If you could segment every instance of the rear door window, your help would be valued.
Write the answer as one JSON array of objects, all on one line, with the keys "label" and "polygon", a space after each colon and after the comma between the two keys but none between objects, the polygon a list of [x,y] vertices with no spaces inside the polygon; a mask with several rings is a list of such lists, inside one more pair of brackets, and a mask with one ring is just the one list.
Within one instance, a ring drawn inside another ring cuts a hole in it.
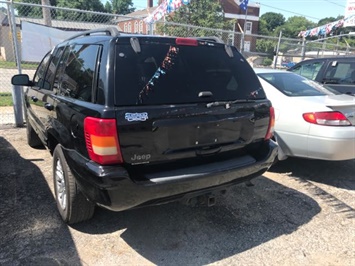
[{"label": "rear door window", "polygon": [[36,87],[43,88],[45,85],[45,76],[48,66],[51,57],[51,53],[49,51],[42,60],[35,73],[33,81],[34,81]]},{"label": "rear door window", "polygon": [[115,78],[116,86],[115,101],[117,105],[154,104],[165,104],[188,103],[205,102],[225,100],[246,99],[251,95],[255,98],[265,98],[264,92],[252,69],[236,50],[233,58],[229,57],[223,45],[217,44],[202,46],[180,46],[161,43],[157,44],[149,43],[142,43],[140,53],[135,53],[130,44],[116,45],[116,63]]}]

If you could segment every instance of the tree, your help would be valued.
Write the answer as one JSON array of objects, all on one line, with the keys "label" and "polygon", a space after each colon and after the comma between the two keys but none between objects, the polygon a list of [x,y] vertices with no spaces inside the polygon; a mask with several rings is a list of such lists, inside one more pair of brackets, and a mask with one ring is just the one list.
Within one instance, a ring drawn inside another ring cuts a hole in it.
[{"label": "tree", "polygon": [[134,9],[132,0],[109,0],[112,8],[112,12],[116,14],[119,14],[124,15],[129,13],[134,12],[135,8]]},{"label": "tree", "polygon": [[327,24],[341,19],[345,17],[340,15],[339,16],[335,18],[333,17],[327,17],[320,20],[319,21],[317,24],[317,26],[321,26]]},{"label": "tree", "polygon": [[[220,3],[218,0],[192,0],[190,4],[182,6],[178,10],[171,14],[166,17],[166,21],[169,22],[192,25],[201,27],[219,29],[232,29],[232,25],[236,22],[233,20],[226,21],[224,17],[224,13]],[[177,36],[183,36],[184,34],[187,36],[201,36],[216,35],[215,31],[205,30],[201,30],[201,29],[197,32],[191,33],[192,29],[187,33],[185,29],[185,33],[181,32],[183,29],[177,26],[168,25],[164,25],[160,30],[164,31],[165,34]]]},{"label": "tree", "polygon": [[[23,17],[42,18],[42,9],[41,7],[37,7],[21,5],[15,5],[15,7],[17,11],[19,16]],[[41,4],[40,1],[36,0],[19,0],[15,2],[37,4]],[[56,6],[57,2],[57,0],[51,0],[49,1],[51,6]]]},{"label": "tree", "polygon": [[57,6],[60,7],[70,8],[84,10],[92,11],[103,12],[106,10],[100,0],[91,0],[79,1],[61,0],[57,0]]},{"label": "tree", "polygon": [[105,11],[108,13],[112,13],[113,12],[111,3],[108,1],[105,3]]},{"label": "tree", "polygon": [[278,13],[271,12],[267,12],[260,17],[260,21],[259,30],[261,34],[274,35],[274,32],[276,28],[282,26],[285,22],[285,18],[282,14]]},{"label": "tree", "polygon": [[[57,5],[58,7],[62,7],[83,10],[101,12],[105,12],[105,9],[103,5],[100,0],[93,0],[77,1],[61,0],[57,0]],[[67,11],[57,10],[56,14],[58,19],[67,19],[79,21],[90,21],[103,22],[108,20],[109,18],[106,16],[100,16],[92,14],[86,13],[73,12]]]},{"label": "tree", "polygon": [[300,31],[302,31],[316,27],[317,24],[301,16],[292,16],[294,17],[289,17],[284,24],[280,26],[275,29],[276,36],[278,35],[281,30],[282,30],[282,36],[284,37],[293,38],[297,38],[298,35]]}]

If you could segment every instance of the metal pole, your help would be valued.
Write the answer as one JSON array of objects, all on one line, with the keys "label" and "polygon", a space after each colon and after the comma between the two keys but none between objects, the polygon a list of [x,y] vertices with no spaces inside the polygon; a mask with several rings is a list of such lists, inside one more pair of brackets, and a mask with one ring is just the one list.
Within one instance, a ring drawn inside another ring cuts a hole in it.
[{"label": "metal pole", "polygon": [[276,68],[278,57],[279,50],[281,41],[282,34],[282,30],[280,30],[279,38],[277,46],[275,58],[274,65],[274,69]]},{"label": "metal pole", "polygon": [[232,40],[231,45],[234,46],[235,42],[235,34],[236,26],[236,22],[234,22],[233,27]]},{"label": "metal pole", "polygon": [[248,9],[246,9],[245,17],[244,20],[243,31],[241,41],[241,52],[244,56],[244,47],[245,37],[246,27],[247,19]]},{"label": "metal pole", "polygon": [[50,27],[52,26],[51,17],[51,12],[50,8],[44,6],[50,6],[50,4],[49,0],[41,0],[42,8],[42,10],[44,22],[45,25]]},{"label": "metal pole", "polygon": [[303,37],[302,42],[301,55],[301,59],[303,60],[305,59],[306,47],[306,41],[305,37]]},{"label": "metal pole", "polygon": [[[18,41],[17,38],[17,33],[15,15],[14,9],[13,2],[9,3],[8,4],[9,23],[11,30],[12,34],[12,38],[15,55],[16,64],[17,66],[18,72],[20,75],[22,71],[21,68],[21,60]],[[22,127],[24,123],[23,118],[23,110],[22,105],[23,101],[22,100],[23,94],[22,87],[18,86],[13,86],[12,89],[12,96],[14,105],[15,123],[17,127]]]}]

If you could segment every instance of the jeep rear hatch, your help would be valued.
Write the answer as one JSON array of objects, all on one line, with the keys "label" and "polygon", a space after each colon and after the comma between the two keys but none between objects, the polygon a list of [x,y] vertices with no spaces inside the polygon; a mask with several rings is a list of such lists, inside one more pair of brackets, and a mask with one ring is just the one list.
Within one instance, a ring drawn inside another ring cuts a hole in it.
[{"label": "jeep rear hatch", "polygon": [[117,116],[119,138],[124,161],[133,164],[141,164],[174,160],[184,158],[192,158],[216,155],[232,151],[242,151],[248,144],[263,140],[267,132],[270,114],[270,105],[253,70],[235,48],[230,48],[221,43],[209,42],[203,40],[164,38],[139,38],[139,44],[135,38],[133,42],[128,39],[120,39],[116,45],[115,94],[115,104],[117,108]]}]

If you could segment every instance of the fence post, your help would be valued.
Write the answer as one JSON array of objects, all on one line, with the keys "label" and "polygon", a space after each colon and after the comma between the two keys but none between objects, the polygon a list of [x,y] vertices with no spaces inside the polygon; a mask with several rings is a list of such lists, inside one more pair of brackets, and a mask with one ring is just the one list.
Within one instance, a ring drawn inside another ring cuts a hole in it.
[{"label": "fence post", "polygon": [[302,62],[305,58],[306,42],[305,37],[304,36],[302,39],[301,55]]},{"label": "fence post", "polygon": [[41,0],[42,6],[42,10],[44,22],[45,25],[50,27],[52,26],[51,15],[51,10],[47,7],[44,6],[50,6],[50,4],[49,0]]},{"label": "fence post", "polygon": [[276,68],[277,64],[278,57],[280,45],[281,44],[282,30],[280,30],[280,32],[277,46],[276,50],[276,54],[274,60],[275,60],[274,63],[274,69]]},{"label": "fence post", "polygon": [[[17,33],[15,15],[14,9],[13,2],[9,3],[8,4],[9,24],[11,31],[15,57],[18,73],[21,74],[21,61],[18,42],[17,37]],[[13,86],[12,89],[12,93],[13,103],[15,118],[15,123],[17,127],[22,127],[24,123],[23,118],[22,98],[23,90],[22,92],[22,87],[18,86]]]}]

